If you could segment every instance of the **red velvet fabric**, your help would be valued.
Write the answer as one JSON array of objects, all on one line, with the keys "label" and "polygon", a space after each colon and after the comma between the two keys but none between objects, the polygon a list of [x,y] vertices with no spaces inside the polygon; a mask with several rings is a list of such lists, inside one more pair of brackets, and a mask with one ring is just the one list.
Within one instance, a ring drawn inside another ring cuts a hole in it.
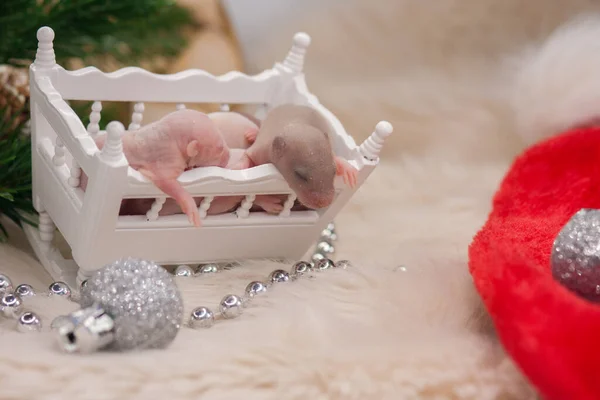
[{"label": "red velvet fabric", "polygon": [[493,320],[502,344],[513,359],[546,400],[585,400],[600,399],[600,306],[580,298],[553,279],[550,267],[550,256],[554,239],[565,224],[580,208],[600,208],[600,128],[594,127],[566,132],[531,147],[516,159],[503,181],[493,200],[493,208],[485,224],[475,237],[469,248],[469,267],[476,286]]}]

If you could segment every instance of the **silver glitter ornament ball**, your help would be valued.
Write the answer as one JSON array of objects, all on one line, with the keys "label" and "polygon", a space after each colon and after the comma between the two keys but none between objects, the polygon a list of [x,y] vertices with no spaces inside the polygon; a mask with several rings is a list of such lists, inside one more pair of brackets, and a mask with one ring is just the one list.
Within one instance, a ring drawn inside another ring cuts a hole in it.
[{"label": "silver glitter ornament ball", "polygon": [[4,274],[0,274],[0,294],[12,291],[13,286],[12,282],[8,276]]},{"label": "silver glitter ornament ball", "polygon": [[119,350],[126,350],[165,347],[173,341],[177,334],[183,321],[183,301],[179,290],[172,275],[162,267],[153,262],[134,258],[126,258],[107,265],[92,274],[81,294],[81,306],[85,308],[96,305],[102,308],[114,321],[114,338],[108,348]]},{"label": "silver glitter ornament ball", "polygon": [[582,209],[570,219],[557,236],[553,244],[551,258],[551,265],[553,277],[571,291],[591,301],[600,302],[600,210],[588,209]]}]

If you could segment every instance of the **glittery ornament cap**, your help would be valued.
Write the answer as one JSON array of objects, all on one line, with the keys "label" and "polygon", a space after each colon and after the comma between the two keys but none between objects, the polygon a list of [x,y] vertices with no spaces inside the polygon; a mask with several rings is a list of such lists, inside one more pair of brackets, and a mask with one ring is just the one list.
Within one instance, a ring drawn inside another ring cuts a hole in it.
[{"label": "glittery ornament cap", "polygon": [[552,272],[554,278],[570,290],[591,301],[600,301],[600,210],[592,209],[582,209],[573,216],[563,228],[554,241],[551,258]]},{"label": "glittery ornament cap", "polygon": [[132,258],[125,258],[117,261],[94,272],[81,292],[81,307],[88,307],[98,304],[114,321],[114,339],[109,348],[124,350],[166,347],[174,340],[182,324],[183,312],[183,302],[177,286],[171,275],[162,267],[150,261]]}]

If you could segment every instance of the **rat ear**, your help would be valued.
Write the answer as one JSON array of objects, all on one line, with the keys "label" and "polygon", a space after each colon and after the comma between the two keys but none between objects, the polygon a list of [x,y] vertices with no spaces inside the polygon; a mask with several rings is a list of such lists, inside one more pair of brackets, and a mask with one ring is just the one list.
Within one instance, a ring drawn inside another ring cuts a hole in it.
[{"label": "rat ear", "polygon": [[189,142],[186,148],[186,153],[188,157],[192,158],[198,155],[198,144],[199,144],[197,140],[193,140]]},{"label": "rat ear", "polygon": [[284,137],[280,136],[276,136],[273,140],[271,148],[272,152],[272,156],[274,160],[278,159],[285,153],[286,147],[286,141]]}]

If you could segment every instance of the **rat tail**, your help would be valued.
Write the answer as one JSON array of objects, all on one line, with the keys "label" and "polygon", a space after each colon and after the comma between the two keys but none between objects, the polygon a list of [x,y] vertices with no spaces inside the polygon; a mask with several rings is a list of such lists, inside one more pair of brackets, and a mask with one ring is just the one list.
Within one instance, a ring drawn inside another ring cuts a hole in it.
[{"label": "rat tail", "polygon": [[516,77],[511,98],[516,118],[516,127],[520,136],[529,144],[542,140],[578,126],[600,122],[600,15],[586,15],[576,17],[556,30],[539,46],[529,50],[519,57]]}]

